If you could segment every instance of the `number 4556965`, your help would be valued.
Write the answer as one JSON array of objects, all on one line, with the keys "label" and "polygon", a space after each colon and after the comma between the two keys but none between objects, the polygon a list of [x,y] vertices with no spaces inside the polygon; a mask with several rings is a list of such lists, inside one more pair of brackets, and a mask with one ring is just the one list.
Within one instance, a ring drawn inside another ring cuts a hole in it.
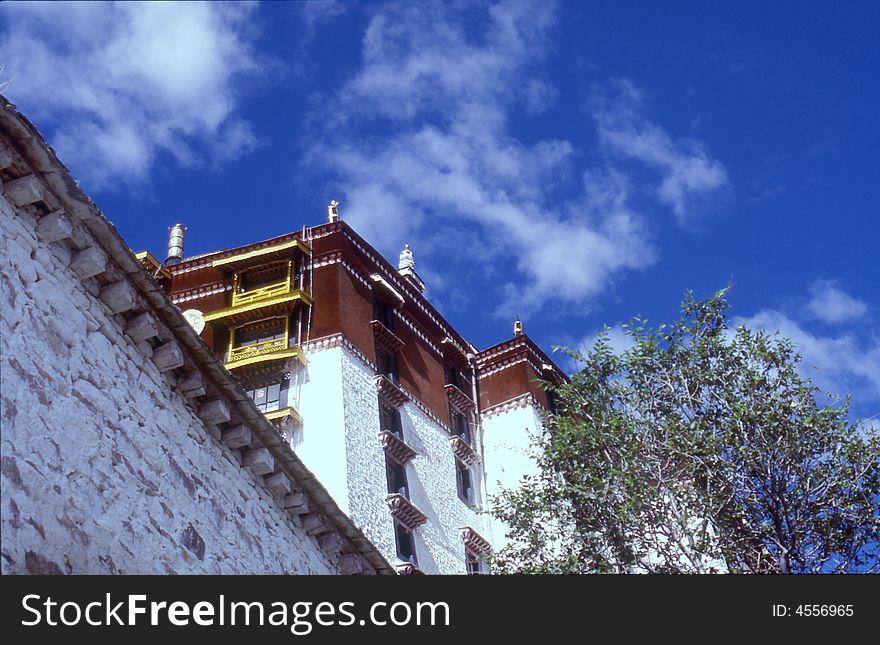
[{"label": "number 4556965", "polygon": [[810,605],[799,605],[794,612],[795,615],[806,617],[819,616],[823,617],[828,616],[852,616],[854,612],[853,605],[827,605],[814,604]]}]

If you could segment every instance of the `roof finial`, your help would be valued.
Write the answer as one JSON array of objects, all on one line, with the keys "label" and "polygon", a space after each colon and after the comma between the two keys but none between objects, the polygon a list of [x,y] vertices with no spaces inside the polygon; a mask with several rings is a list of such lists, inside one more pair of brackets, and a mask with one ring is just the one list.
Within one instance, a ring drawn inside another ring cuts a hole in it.
[{"label": "roof finial", "polygon": [[404,249],[400,252],[398,268],[400,270],[409,269],[415,271],[415,266],[414,257],[409,245],[405,243]]},{"label": "roof finial", "polygon": [[415,270],[415,263],[413,253],[408,244],[406,244],[401,252],[399,257],[398,270],[399,274],[404,277],[407,281],[421,293],[425,291],[425,285],[419,277]]},{"label": "roof finial", "polygon": [[333,199],[328,206],[328,222],[331,223],[339,221],[339,202]]},{"label": "roof finial", "polygon": [[524,326],[522,322],[517,315],[514,324],[514,329],[513,327],[515,337],[523,335],[524,331]]}]

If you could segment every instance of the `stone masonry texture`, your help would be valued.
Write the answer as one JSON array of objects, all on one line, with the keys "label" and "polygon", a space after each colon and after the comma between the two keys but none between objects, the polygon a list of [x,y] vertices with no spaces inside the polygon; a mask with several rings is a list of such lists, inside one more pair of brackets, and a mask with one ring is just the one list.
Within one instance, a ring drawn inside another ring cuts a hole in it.
[{"label": "stone masonry texture", "polygon": [[141,350],[121,330],[121,320],[93,295],[98,290],[88,280],[82,281],[70,270],[63,246],[43,244],[34,233],[35,217],[1,198],[0,207],[0,447],[2,458],[2,539],[0,543],[1,573],[151,574],[155,573],[276,574],[338,574],[335,564],[238,461],[237,456],[217,441]]}]

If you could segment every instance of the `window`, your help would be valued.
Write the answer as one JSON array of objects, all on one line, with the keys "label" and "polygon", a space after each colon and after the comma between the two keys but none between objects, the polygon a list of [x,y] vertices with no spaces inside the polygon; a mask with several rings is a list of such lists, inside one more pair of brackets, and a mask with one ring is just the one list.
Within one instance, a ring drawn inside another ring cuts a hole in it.
[{"label": "window", "polygon": [[286,402],[287,398],[287,392],[289,388],[289,376],[286,376],[281,382],[266,386],[252,389],[247,391],[248,396],[252,399],[260,410],[265,412],[279,409],[282,400]]},{"label": "window", "polygon": [[380,373],[385,375],[390,381],[396,385],[399,385],[398,370],[396,357],[390,354],[377,350],[377,360]]},{"label": "window", "polygon": [[489,574],[487,563],[482,560],[479,556],[468,549],[466,549],[466,569],[468,575],[474,575]]},{"label": "window", "polygon": [[382,323],[389,331],[394,332],[394,309],[392,305],[387,302],[377,299],[374,304],[374,313],[375,319]]},{"label": "window", "polygon": [[451,384],[463,391],[464,391],[464,380],[460,371],[456,368],[448,365],[445,370],[445,379],[447,385]]},{"label": "window", "polygon": [[283,318],[277,318],[272,320],[269,324],[262,323],[240,328],[235,332],[236,347],[241,347],[263,343],[274,340],[283,339],[285,335],[287,321]]},{"label": "window", "polygon": [[239,286],[240,292],[245,292],[280,282],[285,280],[288,274],[288,265],[286,261],[256,267],[239,273]]},{"label": "window", "polygon": [[386,455],[386,471],[389,494],[399,494],[409,499],[409,493],[405,467],[387,458]]},{"label": "window", "polygon": [[400,524],[395,521],[395,536],[397,551],[397,556],[402,560],[417,566],[417,561],[413,534]]},{"label": "window", "polygon": [[459,498],[469,506],[474,505],[474,493],[472,483],[472,478],[470,468],[456,460],[456,476]]},{"label": "window", "polygon": [[400,411],[384,402],[380,397],[379,403],[380,417],[380,430],[391,432],[403,441],[403,435]]},{"label": "window", "polygon": [[466,417],[460,413],[451,411],[452,430],[455,435],[460,437],[463,441],[469,445],[471,445],[470,427]]}]

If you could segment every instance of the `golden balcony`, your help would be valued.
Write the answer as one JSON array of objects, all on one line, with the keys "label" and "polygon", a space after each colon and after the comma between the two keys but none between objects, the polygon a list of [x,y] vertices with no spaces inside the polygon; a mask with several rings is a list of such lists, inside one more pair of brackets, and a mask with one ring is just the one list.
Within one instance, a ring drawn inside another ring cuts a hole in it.
[{"label": "golden balcony", "polygon": [[211,266],[225,270],[239,272],[245,269],[270,262],[290,259],[297,251],[307,258],[311,252],[310,245],[298,239],[292,239],[287,241],[273,244],[245,252],[235,254],[213,261]]},{"label": "golden balcony", "polygon": [[229,353],[226,360],[226,369],[231,370],[237,369],[258,363],[283,360],[289,358],[294,358],[304,365],[306,364],[306,358],[299,346],[288,347],[288,342],[286,338],[277,338],[263,343],[257,343],[234,348]]},{"label": "golden balcony", "polygon": [[241,292],[233,291],[231,302],[232,307],[240,306],[262,301],[269,300],[288,293],[292,290],[290,280],[286,280]]},{"label": "golden balcony", "polygon": [[230,327],[229,332],[229,340],[224,365],[244,383],[254,387],[259,382],[269,380],[291,367],[291,361],[298,361],[302,366],[306,364],[305,354],[295,341],[297,336],[291,336],[291,326],[289,317],[280,317],[263,319],[243,327]]},{"label": "golden balcony", "polygon": [[233,290],[231,306],[205,314],[205,322],[219,322],[231,327],[235,327],[264,318],[290,316],[298,303],[310,304],[311,299],[304,291],[293,288],[290,280],[284,281],[237,293],[237,289]]},{"label": "golden balcony", "polygon": [[292,422],[296,424],[302,424],[302,418],[294,407],[290,406],[286,406],[272,411],[263,412],[266,419],[272,421],[278,421],[282,423],[288,422]]}]

